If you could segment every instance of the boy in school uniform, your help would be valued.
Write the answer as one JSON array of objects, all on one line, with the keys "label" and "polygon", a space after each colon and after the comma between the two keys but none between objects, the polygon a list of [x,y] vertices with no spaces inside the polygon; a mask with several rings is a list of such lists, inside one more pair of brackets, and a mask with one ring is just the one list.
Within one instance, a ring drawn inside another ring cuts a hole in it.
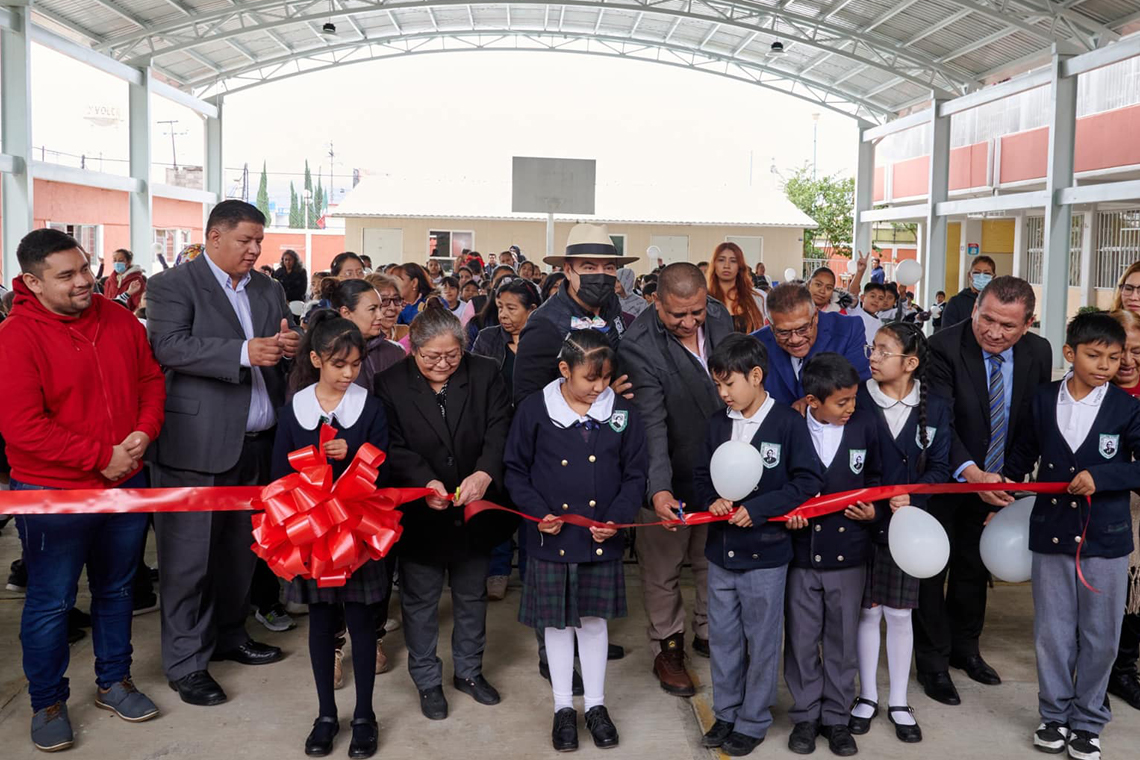
[{"label": "boy in school uniform", "polygon": [[[715,722],[702,741],[706,747],[718,747],[729,756],[746,756],[762,742],[772,721],[770,709],[776,697],[785,582],[793,548],[787,530],[767,518],[783,515],[818,493],[822,480],[803,418],[789,407],[776,405],[763,386],[768,362],[765,347],[753,336],[734,334],[720,342],[708,359],[708,367],[727,410],[716,411],[708,421],[705,452],[694,473],[698,509],[721,515],[734,514],[729,521],[710,524],[705,554],[709,560],[708,606]],[[739,506],[719,497],[711,480],[709,463],[718,446],[729,440],[750,442],[760,453],[764,468],[757,488]]]},{"label": "boy in school uniform", "polygon": [[[787,580],[784,672],[794,704],[789,714],[795,724],[789,739],[789,749],[801,755],[814,752],[817,734],[825,736],[834,755],[852,756],[859,750],[849,728],[850,707],[856,696],[857,636],[867,564],[872,549],[872,524],[887,514],[883,506],[857,502],[842,512],[808,520],[793,517],[785,524],[792,533],[793,557]],[[801,372],[808,405],[806,420],[813,449],[823,473],[822,495],[881,485],[881,464],[877,420],[871,409],[856,409],[856,398],[861,382],[857,371],[841,354],[824,352],[809,360]]]},{"label": "boy in school uniform", "polygon": [[1037,495],[1030,520],[1029,547],[1032,552],[1032,583],[1035,612],[1034,633],[1038,674],[1040,725],[1034,734],[1033,745],[1044,753],[1067,753],[1076,760],[1100,760],[1100,733],[1112,717],[1104,699],[1119,638],[1127,589],[1127,572],[1135,529],[1131,521],[1129,492],[1140,487],[1140,409],[1133,398],[1110,382],[1117,371],[1127,335],[1118,322],[1106,313],[1080,314],[1069,323],[1063,354],[1073,367],[1064,379],[1041,387],[1033,400],[1034,434],[1021,437],[1006,459],[1004,475],[1020,482],[1040,460],[1037,477],[1040,482],[1068,482],[1067,495]]}]

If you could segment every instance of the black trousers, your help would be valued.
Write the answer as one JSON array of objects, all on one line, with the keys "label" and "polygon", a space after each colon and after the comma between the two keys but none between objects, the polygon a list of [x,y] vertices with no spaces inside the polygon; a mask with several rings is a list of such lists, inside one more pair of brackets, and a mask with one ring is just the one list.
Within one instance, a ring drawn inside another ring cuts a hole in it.
[{"label": "black trousers", "polygon": [[[1135,675],[1137,671],[1137,662],[1140,657],[1140,614],[1134,613],[1124,614],[1117,657],[1113,666],[1113,674],[1130,674]],[[1132,586],[1130,581],[1128,605],[1132,604]]]},{"label": "black trousers", "polygon": [[[154,515],[159,559],[162,629],[161,634],[163,667],[169,680],[177,680],[195,671],[207,669],[212,654],[233,649],[251,640],[244,624],[249,613],[250,588],[256,557],[251,550],[251,514],[247,512],[202,512],[198,513],[162,513]],[[238,461],[231,470],[216,475],[156,466],[153,473],[156,487],[263,485],[268,482],[274,432],[268,431],[255,437],[246,438]]]},{"label": "black trousers", "polygon": [[919,673],[934,673],[948,671],[950,657],[964,657],[979,653],[979,640],[984,624],[989,576],[980,555],[979,544],[985,521],[991,507],[975,497],[932,497],[928,509],[944,527],[949,538],[950,556],[947,568],[938,574],[920,582],[919,605],[913,618],[916,664]]}]

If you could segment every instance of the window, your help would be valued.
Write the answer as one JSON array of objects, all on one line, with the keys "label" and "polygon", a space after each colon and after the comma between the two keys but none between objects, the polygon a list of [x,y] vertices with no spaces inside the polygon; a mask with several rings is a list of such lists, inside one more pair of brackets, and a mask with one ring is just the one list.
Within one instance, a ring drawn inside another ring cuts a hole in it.
[{"label": "window", "polygon": [[455,258],[462,254],[464,249],[474,250],[474,231],[446,230],[429,230],[428,237],[427,253],[428,257]]},{"label": "window", "polygon": [[58,230],[74,237],[85,252],[90,256],[94,267],[98,265],[94,264],[103,258],[102,243],[102,230],[101,225],[70,224],[55,222],[47,222],[47,228]]},{"label": "window", "polygon": [[169,229],[155,228],[154,233],[155,244],[154,249],[155,259],[160,252],[169,265],[173,265],[178,253],[186,246],[190,244],[190,229]]},{"label": "window", "polygon": [[740,247],[750,268],[755,269],[756,264],[763,261],[763,237],[759,236],[726,236],[725,240],[736,244]]},{"label": "window", "polygon": [[626,234],[611,234],[610,237],[614,245],[619,256],[625,256],[626,244]]}]

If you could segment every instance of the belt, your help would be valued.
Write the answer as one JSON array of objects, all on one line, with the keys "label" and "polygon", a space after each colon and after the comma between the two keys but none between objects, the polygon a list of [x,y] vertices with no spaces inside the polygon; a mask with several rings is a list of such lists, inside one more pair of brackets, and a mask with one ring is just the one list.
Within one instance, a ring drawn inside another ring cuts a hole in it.
[{"label": "belt", "polygon": [[275,434],[276,426],[270,428],[262,431],[253,431],[245,433],[245,440],[255,440],[270,437]]}]

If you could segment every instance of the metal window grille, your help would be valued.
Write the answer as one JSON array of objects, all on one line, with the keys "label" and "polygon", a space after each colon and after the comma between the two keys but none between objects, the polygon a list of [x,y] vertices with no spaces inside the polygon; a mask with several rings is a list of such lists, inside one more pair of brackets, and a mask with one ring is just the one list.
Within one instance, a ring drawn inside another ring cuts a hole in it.
[{"label": "metal window grille", "polygon": [[1094,287],[1104,289],[1114,289],[1120,277],[1129,266],[1140,259],[1140,208],[1118,211],[1097,213],[1097,249],[1094,256],[1093,269]]},{"label": "metal window grille", "polygon": [[[1027,279],[1032,284],[1041,285],[1043,281],[1044,230],[1045,221],[1043,216],[1029,216],[1026,220],[1027,250]],[[1080,260],[1082,236],[1082,214],[1073,214],[1070,241],[1068,285],[1074,287],[1080,285]]]}]

